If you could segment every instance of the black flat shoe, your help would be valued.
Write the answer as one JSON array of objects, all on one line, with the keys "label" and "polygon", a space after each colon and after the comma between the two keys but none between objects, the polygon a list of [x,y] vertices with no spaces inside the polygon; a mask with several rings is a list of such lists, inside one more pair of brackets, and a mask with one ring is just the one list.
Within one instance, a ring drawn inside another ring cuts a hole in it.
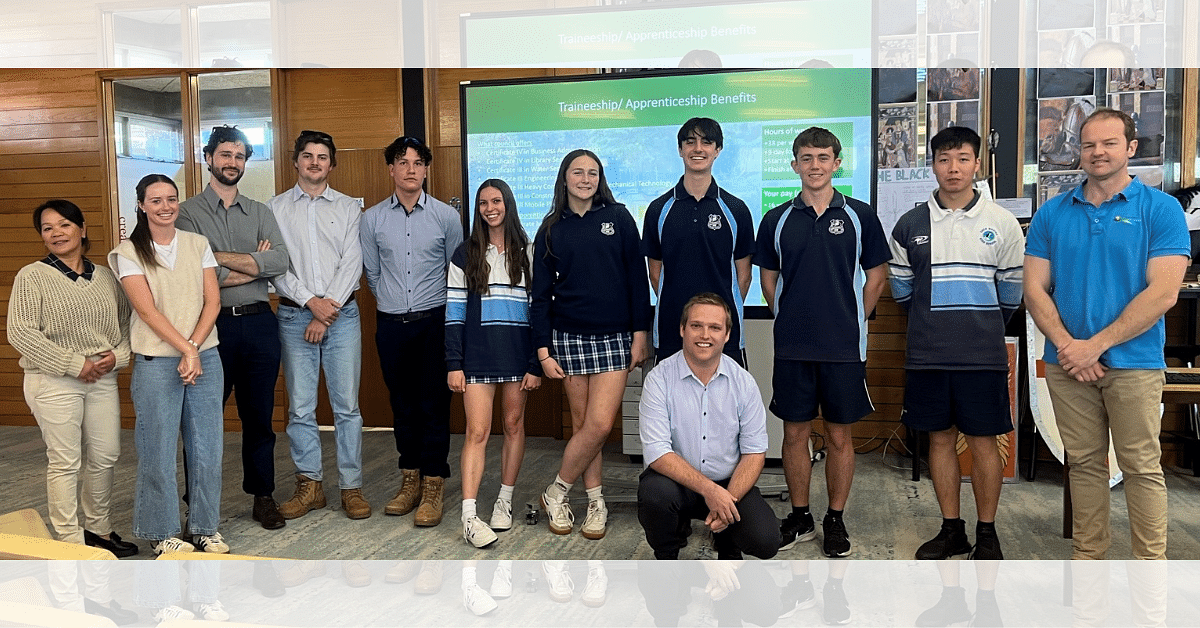
[{"label": "black flat shoe", "polygon": [[106,617],[118,625],[129,625],[137,622],[140,619],[138,613],[132,610],[122,608],[115,600],[106,605],[101,604],[85,597],[84,602],[85,611],[89,614]]},{"label": "black flat shoe", "polygon": [[109,532],[110,539],[106,539],[85,529],[84,534],[85,545],[102,548],[112,553],[119,558],[124,558],[136,555],[139,551],[138,545],[132,543],[123,541],[116,532]]}]

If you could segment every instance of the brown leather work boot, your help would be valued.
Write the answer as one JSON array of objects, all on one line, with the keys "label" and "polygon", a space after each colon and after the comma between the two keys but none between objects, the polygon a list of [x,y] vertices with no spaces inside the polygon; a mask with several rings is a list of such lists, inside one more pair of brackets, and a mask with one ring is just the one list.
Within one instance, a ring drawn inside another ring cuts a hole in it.
[{"label": "brown leather work boot", "polygon": [[341,489],[341,497],[342,507],[348,518],[355,520],[369,518],[372,513],[371,505],[364,499],[360,488],[353,489]]},{"label": "brown leather work boot", "polygon": [[326,507],[326,500],[322,486],[322,482],[311,479],[301,474],[296,474],[297,484],[295,495],[290,499],[279,505],[278,510],[284,519],[295,519],[300,517],[312,510]]},{"label": "brown leather work boot", "polygon": [[424,477],[423,482],[423,487],[420,505],[417,510],[414,522],[416,526],[429,527],[438,525],[442,519],[443,509],[443,494],[444,478],[438,477]]},{"label": "brown leather work boot", "polygon": [[401,487],[395,496],[385,507],[385,514],[390,515],[404,515],[410,512],[417,506],[421,491],[421,479],[418,469],[402,469],[403,478]]}]

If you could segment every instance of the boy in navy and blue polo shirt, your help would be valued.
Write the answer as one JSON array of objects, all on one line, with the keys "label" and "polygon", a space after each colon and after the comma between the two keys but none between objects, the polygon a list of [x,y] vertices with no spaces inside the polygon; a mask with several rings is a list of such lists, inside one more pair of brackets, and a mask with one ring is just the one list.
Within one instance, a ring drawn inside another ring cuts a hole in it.
[{"label": "boy in navy and blue polo shirt", "polygon": [[[901,216],[892,233],[891,289],[896,302],[908,310],[905,393],[902,420],[909,429],[929,432],[930,471],[943,519],[940,533],[917,550],[916,559],[944,559],[971,551],[972,559],[1003,559],[995,525],[1003,468],[995,437],[1013,431],[1008,392],[1008,354],[1005,342],[1005,324],[1021,304],[1024,237],[1015,216],[974,190],[974,177],[979,168],[980,135],[966,127],[948,127],[929,140],[937,186],[930,199]],[[969,543],[960,514],[960,471],[956,450],[959,431],[963,434],[973,454],[972,486],[978,517],[975,549]]]},{"label": "boy in navy and blue polo shirt", "polygon": [[889,251],[882,227],[873,207],[835,191],[832,180],[840,165],[841,142],[829,130],[813,126],[799,134],[793,142],[793,169],[804,181],[800,196],[769,211],[759,226],[754,263],[759,266],[764,297],[775,314],[773,396],[769,409],[784,421],[783,465],[793,509],[781,525],[781,550],[816,537],[815,524],[808,505],[812,462],[809,448],[812,420],[820,414],[826,424],[830,454],[826,473],[829,509],[823,521],[823,552],[830,557],[846,557],[852,549],[842,518],[853,480],[854,460],[851,425],[874,411],[866,387],[866,354],[867,318],[873,310],[886,280]]},{"label": "boy in navy and blue polo shirt", "polygon": [[678,130],[677,140],[685,171],[676,186],[652,202],[646,211],[642,233],[642,253],[647,257],[651,284],[657,295],[654,338],[656,359],[660,361],[680,350],[683,344],[677,326],[685,303],[699,292],[714,292],[732,305],[735,312],[730,341],[725,345],[725,353],[744,366],[743,302],[751,282],[751,256],[754,251],[754,235],[751,215],[746,203],[716,185],[711,169],[723,146],[723,135],[719,123],[709,118],[691,118]]}]

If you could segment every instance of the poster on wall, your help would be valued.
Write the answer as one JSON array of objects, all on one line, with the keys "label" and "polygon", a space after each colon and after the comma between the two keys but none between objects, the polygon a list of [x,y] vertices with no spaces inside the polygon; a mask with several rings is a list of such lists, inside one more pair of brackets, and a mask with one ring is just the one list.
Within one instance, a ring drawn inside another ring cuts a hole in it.
[{"label": "poster on wall", "polygon": [[1164,0],[1109,0],[1108,23],[1113,24],[1121,24],[1163,22],[1165,14],[1164,9]]},{"label": "poster on wall", "polygon": [[1079,97],[1039,99],[1038,104],[1038,161],[1039,171],[1075,170],[1079,168],[1080,149],[1079,144],[1079,132],[1085,119],[1095,108],[1095,96],[1081,96]]},{"label": "poster on wall", "polygon": [[916,164],[916,131],[917,125],[915,105],[879,106],[877,145],[877,168],[908,168]]},{"label": "poster on wall", "polygon": [[1038,203],[1039,207],[1048,200],[1055,197],[1076,187],[1086,178],[1086,174],[1081,171],[1041,174],[1038,183]]},{"label": "poster on wall", "polygon": [[1109,68],[1108,73],[1108,88],[1109,93],[1151,90],[1165,90],[1165,70],[1161,68]]},{"label": "poster on wall", "polygon": [[928,137],[931,137],[941,130],[951,126],[961,126],[970,128],[979,132],[979,100],[964,101],[939,102],[928,104],[928,110],[927,127]]},{"label": "poster on wall", "polygon": [[1128,164],[1133,166],[1161,165],[1163,161],[1163,144],[1165,140],[1165,93],[1161,91],[1148,91],[1116,94],[1108,96],[1108,106],[1128,113],[1135,123],[1135,137],[1138,143],[1135,154]]}]

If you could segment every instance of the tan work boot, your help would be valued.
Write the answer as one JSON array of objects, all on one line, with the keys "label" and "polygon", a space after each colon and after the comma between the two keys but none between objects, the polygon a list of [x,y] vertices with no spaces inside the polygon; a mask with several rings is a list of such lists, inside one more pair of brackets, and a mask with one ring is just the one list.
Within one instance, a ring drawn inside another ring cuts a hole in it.
[{"label": "tan work boot", "polygon": [[278,510],[284,519],[295,519],[300,517],[312,510],[326,507],[326,500],[322,486],[322,482],[311,479],[301,474],[296,474],[297,484],[295,495],[290,499],[279,505]]},{"label": "tan work boot", "polygon": [[363,496],[359,488],[341,490],[341,499],[342,507],[348,518],[356,520],[368,518],[372,515],[372,510],[370,505]]},{"label": "tan work boot", "polygon": [[390,515],[404,515],[410,512],[417,506],[421,491],[421,478],[418,470],[402,469],[402,485],[396,495],[385,507],[385,514]]},{"label": "tan work boot", "polygon": [[443,511],[443,494],[444,478],[438,477],[424,477],[421,501],[416,513],[414,522],[416,526],[425,527],[430,527],[438,525],[442,519]]}]

